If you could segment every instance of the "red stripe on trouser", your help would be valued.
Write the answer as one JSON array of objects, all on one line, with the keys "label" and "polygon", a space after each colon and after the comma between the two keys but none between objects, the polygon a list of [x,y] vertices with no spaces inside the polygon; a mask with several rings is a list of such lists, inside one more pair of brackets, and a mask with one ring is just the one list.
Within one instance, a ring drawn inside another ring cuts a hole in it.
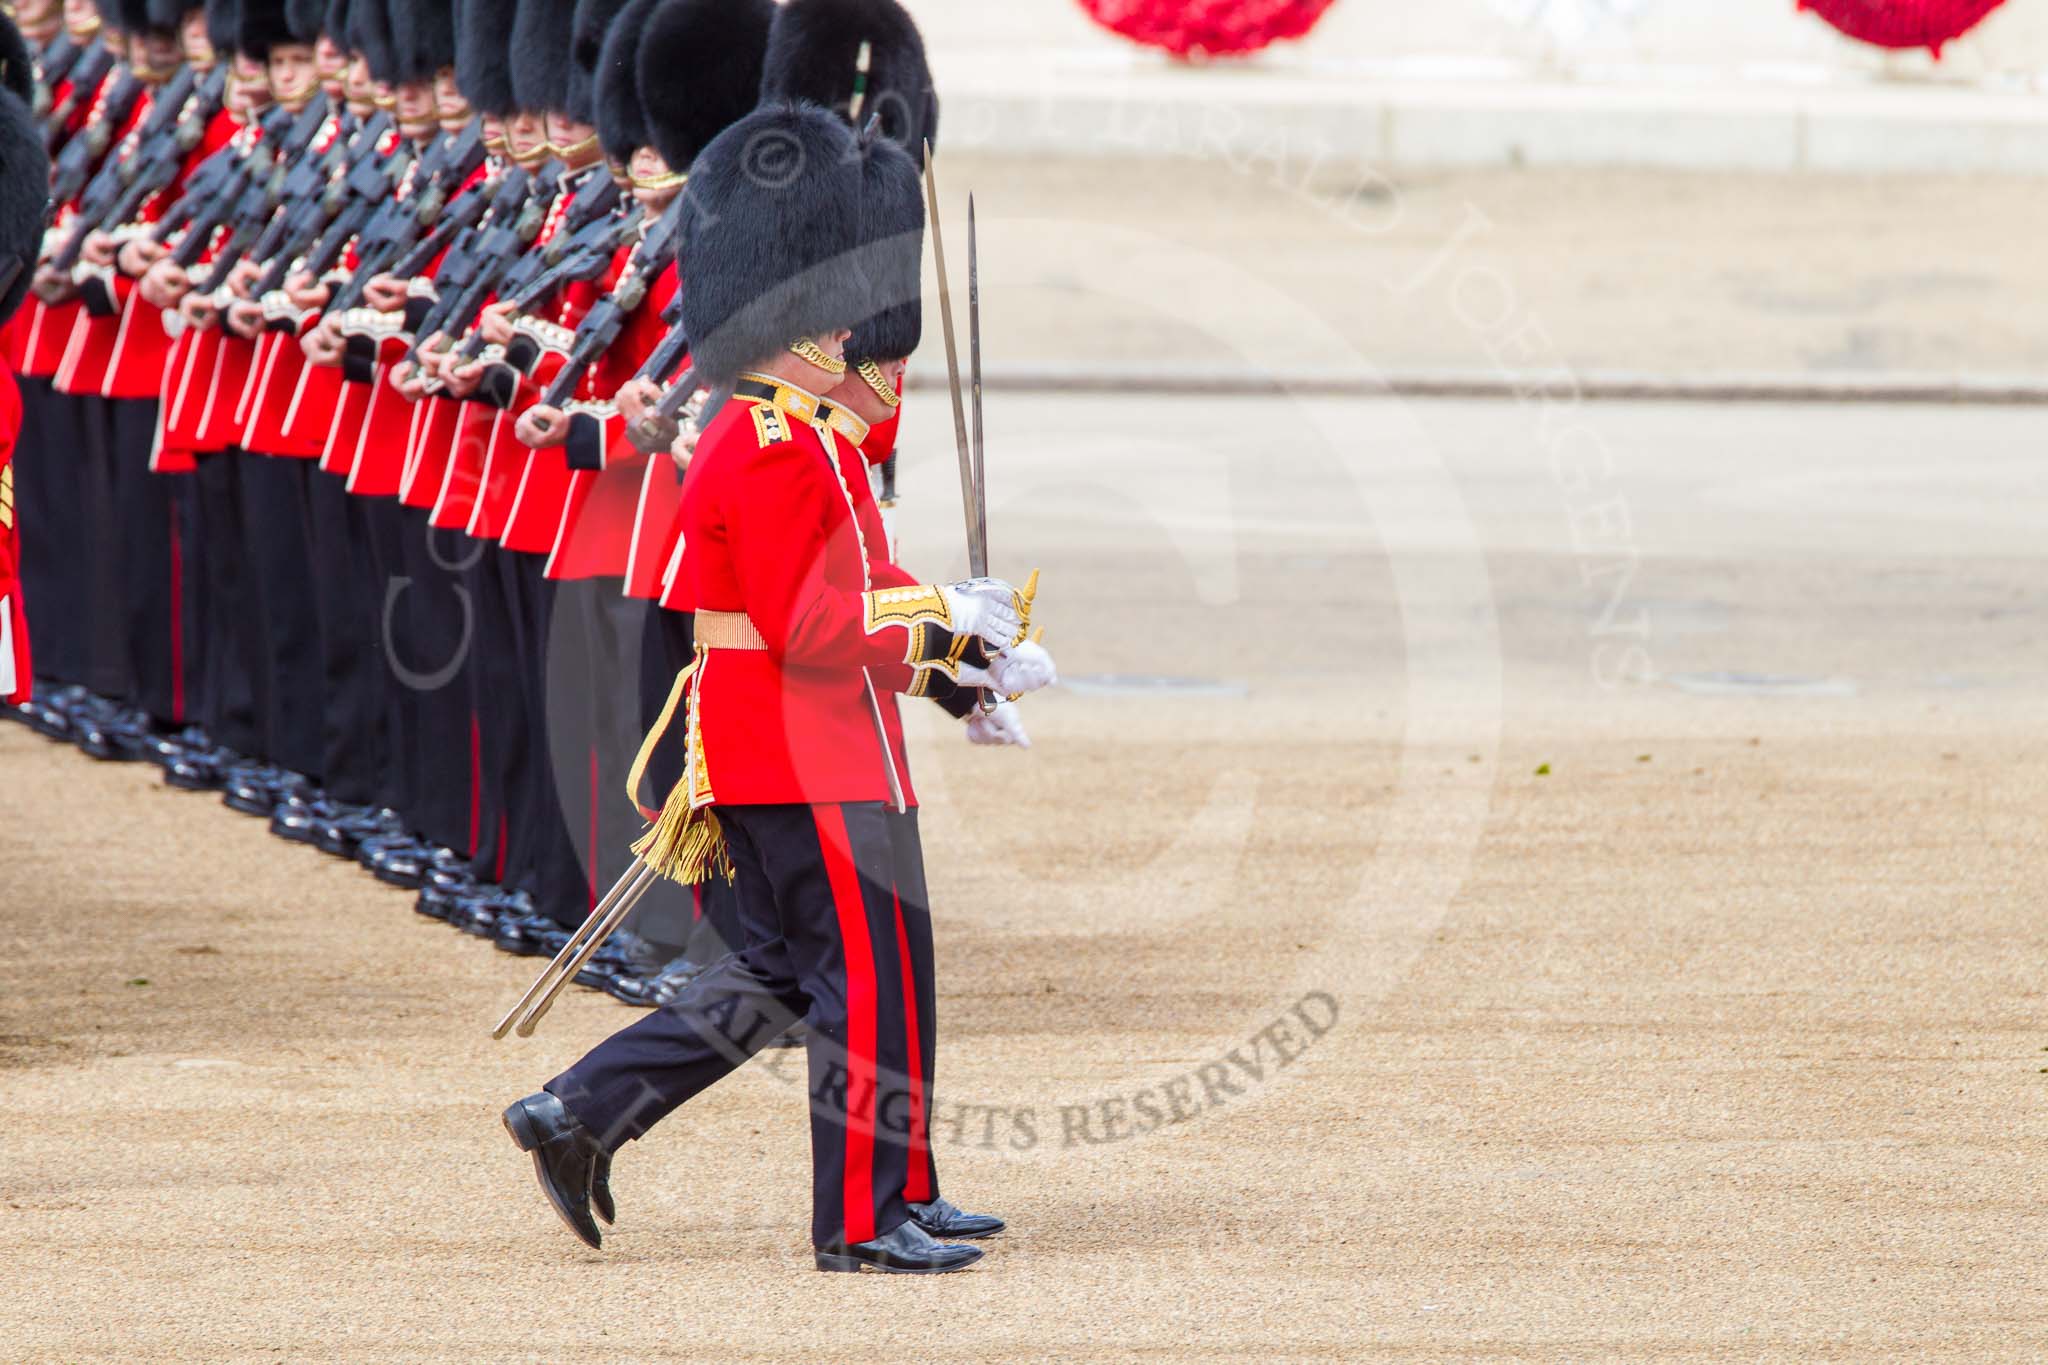
[{"label": "red stripe on trouser", "polygon": [[910,1110],[908,1167],[904,1191],[905,1200],[915,1203],[930,1202],[936,1193],[930,1187],[931,1168],[922,1064],[920,1022],[917,1011],[917,985],[898,893],[895,899],[895,921],[905,1012]]},{"label": "red stripe on trouser", "polygon": [[186,712],[184,657],[185,653],[184,629],[183,560],[178,508],[174,500],[169,507],[170,527],[170,579],[169,588],[171,600],[170,631],[172,682],[172,720],[182,722]]},{"label": "red stripe on trouser", "polygon": [[873,1184],[874,1116],[855,1117],[861,1095],[876,1096],[878,986],[866,909],[843,813],[838,806],[814,807],[822,854],[838,921],[846,969],[847,1037],[847,1111],[845,1115],[844,1208],[845,1239],[849,1244],[867,1241],[876,1236]]}]

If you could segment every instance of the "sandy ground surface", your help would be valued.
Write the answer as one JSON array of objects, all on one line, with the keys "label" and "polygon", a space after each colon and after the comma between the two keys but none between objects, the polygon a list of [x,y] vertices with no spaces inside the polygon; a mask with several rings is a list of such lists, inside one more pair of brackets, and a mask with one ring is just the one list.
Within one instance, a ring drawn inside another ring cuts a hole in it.
[{"label": "sandy ground surface", "polygon": [[[1029,704],[1034,750],[989,754],[915,715],[941,951],[941,1167],[949,1194],[1014,1221],[979,1269],[942,1280],[818,1276],[808,1268],[805,1128],[792,1059],[752,1064],[619,1159],[620,1226],[593,1255],[559,1228],[495,1116],[631,1013],[576,992],[529,1043],[492,1044],[486,1031],[535,969],[413,916],[406,897],[201,798],[0,727],[0,1357],[39,1360],[1105,1357],[2036,1359],[2048,1350],[2043,881],[2048,742],[2038,681],[2048,666],[2039,423],[2026,412],[1359,403],[1315,405],[991,400],[995,567],[1044,566],[1042,608],[1069,685]],[[938,424],[913,430],[905,527],[911,562],[942,564],[958,536]]]},{"label": "sandy ground surface", "polygon": [[2048,254],[2037,250],[2040,190],[2035,180],[1977,177],[1692,174],[1660,171],[1451,171],[1348,164],[1281,141],[1257,156],[1222,156],[1194,130],[1133,124],[1098,132],[1121,156],[1053,160],[954,153],[941,158],[952,265],[964,280],[964,198],[974,190],[981,230],[989,370],[1183,368],[1280,374],[1398,370],[1616,370],[1705,375],[1759,372],[1836,378],[1917,373],[2039,376],[2048,370],[2048,334],[2018,302],[2048,293]]}]

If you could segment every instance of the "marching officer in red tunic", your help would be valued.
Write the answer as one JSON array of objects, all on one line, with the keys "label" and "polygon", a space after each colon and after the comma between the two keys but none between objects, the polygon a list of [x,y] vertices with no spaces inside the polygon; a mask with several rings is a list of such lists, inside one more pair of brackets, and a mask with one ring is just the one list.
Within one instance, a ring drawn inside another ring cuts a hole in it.
[{"label": "marching officer in red tunic", "polygon": [[840,119],[814,106],[768,105],[721,134],[692,167],[683,247],[692,277],[682,308],[699,376],[733,395],[703,430],[684,488],[682,569],[696,614],[696,657],[675,688],[685,734],[685,774],[641,850],[656,867],[687,880],[729,870],[744,905],[779,931],[713,964],[669,1005],[612,1038],[504,1116],[564,1221],[592,1246],[600,1242],[592,1211],[610,1217],[609,1159],[616,1148],[747,1059],[797,1014],[808,1022],[814,1176],[813,1239],[819,1269],[933,1272],[961,1269],[981,1256],[978,1248],[936,1241],[907,1200],[920,1060],[910,1042],[906,1001],[917,992],[899,948],[896,839],[889,818],[914,801],[892,694],[930,691],[934,670],[946,686],[981,659],[996,673],[1024,638],[1028,606],[1011,585],[993,579],[948,585],[917,584],[888,563],[861,465],[850,468],[821,413],[820,391],[838,382],[850,329],[876,311],[862,259],[865,165],[886,143],[862,147]]}]

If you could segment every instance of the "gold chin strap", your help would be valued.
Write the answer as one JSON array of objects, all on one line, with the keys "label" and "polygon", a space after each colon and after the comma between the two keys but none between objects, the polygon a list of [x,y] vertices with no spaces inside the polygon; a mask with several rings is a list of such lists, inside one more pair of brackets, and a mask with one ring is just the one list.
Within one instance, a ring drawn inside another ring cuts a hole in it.
[{"label": "gold chin strap", "polygon": [[599,143],[599,137],[594,133],[569,146],[555,146],[550,143],[548,149],[555,156],[565,160],[585,154],[597,148]]},{"label": "gold chin strap", "polygon": [[843,375],[849,366],[845,360],[830,356],[811,339],[803,338],[789,344],[789,351],[805,361],[833,375]]},{"label": "gold chin strap", "polygon": [[686,172],[669,171],[657,176],[645,177],[635,175],[629,177],[633,188],[652,191],[683,187],[687,182],[688,176]]},{"label": "gold chin strap", "polygon": [[373,107],[380,110],[391,111],[396,109],[397,105],[396,95],[391,96],[373,96],[372,101]]},{"label": "gold chin strap", "polygon": [[67,22],[66,27],[71,37],[78,42],[85,42],[97,35],[102,27],[102,22],[96,14],[89,20],[74,25]]},{"label": "gold chin strap", "polygon": [[873,359],[862,361],[856,368],[856,372],[867,384],[878,399],[894,410],[900,405],[901,398]]}]

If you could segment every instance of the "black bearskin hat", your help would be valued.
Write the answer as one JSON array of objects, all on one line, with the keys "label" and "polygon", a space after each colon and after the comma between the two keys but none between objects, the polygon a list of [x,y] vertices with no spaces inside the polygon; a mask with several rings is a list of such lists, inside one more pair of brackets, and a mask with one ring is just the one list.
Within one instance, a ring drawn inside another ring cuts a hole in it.
[{"label": "black bearskin hat", "polygon": [[385,0],[350,0],[348,11],[348,49],[364,56],[372,80],[388,83],[394,82],[397,62],[390,14]]},{"label": "black bearskin hat", "polygon": [[628,0],[575,0],[572,33],[571,56],[575,65],[587,73],[595,73],[606,37],[618,16],[626,6]]},{"label": "black bearskin hat", "polygon": [[680,253],[690,286],[683,292],[682,319],[698,380],[713,387],[726,386],[748,365],[780,352],[793,341],[851,327],[868,315],[868,285],[859,263],[862,163],[847,124],[822,108],[784,103],[759,108],[718,135],[690,167]]},{"label": "black bearskin hat", "polygon": [[640,40],[636,69],[644,119],[653,145],[673,170],[685,169],[726,128],[754,108],[759,97],[761,66],[776,8],[772,0],[660,0]]},{"label": "black bearskin hat", "polygon": [[389,0],[389,14],[394,43],[396,83],[423,84],[430,82],[440,70],[453,66],[456,59],[455,13],[453,0]]},{"label": "black bearskin hat", "polygon": [[[613,17],[590,63],[593,83],[593,121],[607,156],[622,164],[650,140],[638,80],[637,58],[644,30],[659,0],[629,0]],[[609,6],[609,0],[585,0],[578,8],[577,50],[579,63],[583,60],[586,18]]]},{"label": "black bearskin hat", "polygon": [[125,33],[138,36],[147,33],[175,33],[179,16],[175,15],[167,22],[161,22],[158,12],[164,7],[156,0],[118,0],[118,27]]},{"label": "black bearskin hat", "polygon": [[286,0],[285,6],[287,26],[298,42],[316,43],[320,35],[325,29],[329,15],[326,0]]},{"label": "black bearskin hat", "polygon": [[204,8],[204,0],[146,0],[146,8],[149,25],[161,31],[173,31],[178,30],[187,12]]},{"label": "black bearskin hat", "polygon": [[37,79],[33,55],[26,40],[12,21],[0,15],[0,88],[12,94],[25,105],[32,105]]},{"label": "black bearskin hat", "polygon": [[862,212],[863,266],[871,288],[871,313],[854,328],[845,353],[850,364],[901,359],[914,353],[922,338],[921,287],[926,204],[919,164],[893,140],[877,136],[864,147],[864,194]]},{"label": "black bearskin hat", "polygon": [[571,113],[571,49],[574,9],[569,0],[517,0],[510,44],[510,72],[512,89],[519,109],[531,112]]},{"label": "black bearskin hat", "polygon": [[284,0],[239,0],[239,33],[236,45],[237,50],[257,60],[267,60],[272,47],[313,41],[293,29]]},{"label": "black bearskin hat", "polygon": [[34,76],[25,42],[12,22],[0,17],[0,61],[6,69],[0,76],[0,322],[13,315],[27,294],[46,223],[50,167],[40,131],[23,90],[32,92]]},{"label": "black bearskin hat", "polygon": [[206,0],[207,26],[208,37],[219,62],[226,64],[237,49],[239,41],[239,0]]},{"label": "black bearskin hat", "polygon": [[[761,93],[763,99],[801,99],[821,104],[863,125],[879,115],[883,133],[920,157],[922,142],[937,143],[938,103],[921,36],[912,20],[896,0],[786,0],[775,17]],[[870,49],[865,77],[859,68],[862,44]]]},{"label": "black bearskin hat", "polygon": [[518,111],[508,63],[509,42],[517,6],[515,0],[457,0],[457,83],[467,101],[476,112],[502,119]]}]

